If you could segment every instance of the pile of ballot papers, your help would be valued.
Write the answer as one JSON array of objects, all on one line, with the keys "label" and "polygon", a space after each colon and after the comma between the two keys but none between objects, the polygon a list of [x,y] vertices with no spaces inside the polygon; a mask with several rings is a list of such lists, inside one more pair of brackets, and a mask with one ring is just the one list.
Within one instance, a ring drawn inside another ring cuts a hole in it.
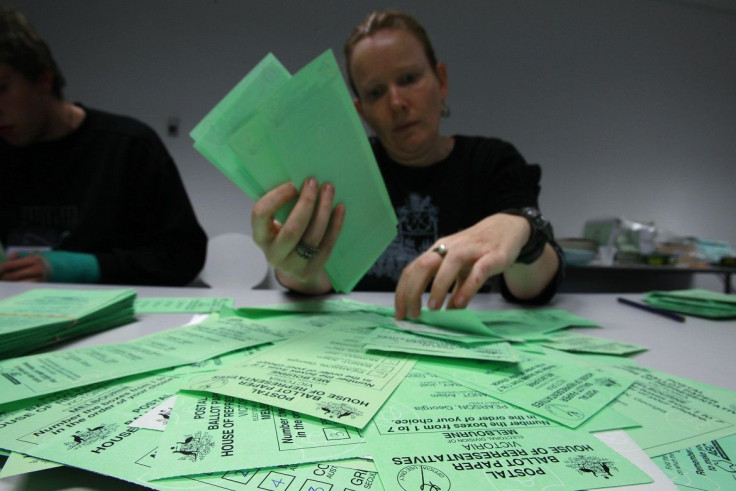
[{"label": "pile of ballot papers", "polygon": [[41,289],[35,289],[0,301],[0,359],[19,355],[72,338],[122,325],[135,320],[133,308],[136,292],[130,289],[106,290]]},{"label": "pile of ballot papers", "polygon": [[123,343],[64,350],[0,361],[0,448],[9,454],[0,477],[60,466],[76,467],[155,489],[223,489],[247,491],[289,489],[433,490],[516,489],[676,489],[672,483],[698,489],[728,489],[732,485],[736,439],[736,392],[651,370],[627,356],[647,348],[565,330],[574,326],[596,331],[596,323],[559,309],[546,308],[492,311],[458,310],[423,312],[415,322],[396,321],[390,308],[338,298],[324,300],[234,309],[226,306],[190,325],[168,329]]},{"label": "pile of ballot papers", "polygon": [[[326,265],[326,271],[336,291],[349,293],[397,234],[397,220],[366,134],[343,79],[332,51],[327,51],[312,61],[292,77],[273,54],[268,55],[210,111],[191,132],[195,148],[255,201],[280,184],[292,182],[298,190],[308,177],[316,178],[320,184],[331,182],[335,188],[334,204],[343,203],[346,208],[346,216],[341,233]],[[283,222],[292,208],[293,202],[276,215]]]},{"label": "pile of ballot papers", "polygon": [[714,319],[731,319],[736,318],[736,296],[702,289],[688,289],[685,290],[648,292],[644,297],[644,301],[653,307],[673,312]]}]

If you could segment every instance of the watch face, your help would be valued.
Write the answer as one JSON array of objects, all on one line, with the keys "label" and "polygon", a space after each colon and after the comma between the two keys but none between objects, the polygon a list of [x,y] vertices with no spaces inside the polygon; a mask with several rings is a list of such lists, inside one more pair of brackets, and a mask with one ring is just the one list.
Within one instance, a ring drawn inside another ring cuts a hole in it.
[{"label": "watch face", "polygon": [[527,207],[522,210],[523,216],[530,220],[534,222],[537,227],[542,227],[546,225],[547,221],[544,217],[539,210],[533,207]]}]

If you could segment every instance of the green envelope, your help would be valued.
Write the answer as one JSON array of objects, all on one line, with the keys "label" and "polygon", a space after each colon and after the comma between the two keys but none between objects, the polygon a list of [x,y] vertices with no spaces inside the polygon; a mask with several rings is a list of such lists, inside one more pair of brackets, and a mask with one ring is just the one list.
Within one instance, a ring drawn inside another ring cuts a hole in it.
[{"label": "green envelope", "polygon": [[[308,462],[317,462],[364,456],[367,451],[360,432],[352,428],[303,415],[292,411],[207,392],[179,394],[161,439],[152,473],[153,479],[287,465],[296,465]],[[201,450],[196,457],[185,450],[194,448]]]},{"label": "green envelope", "polygon": [[0,479],[11,476],[29,473],[62,466],[60,464],[56,463],[34,457],[29,456],[16,452],[11,452],[8,458],[0,471]]},{"label": "green envelope", "polygon": [[736,484],[736,434],[731,435],[656,457],[653,460],[680,489],[717,490],[724,490],[733,489]]},{"label": "green envelope", "polygon": [[46,289],[38,288],[0,301],[0,359],[21,355],[37,349],[87,334],[104,330],[134,321],[133,305],[137,293],[132,289],[104,290]]},{"label": "green envelope", "polygon": [[[342,203],[346,205],[346,218],[341,234],[326,265],[326,271],[336,291],[350,292],[396,235],[397,220],[365,132],[346,87],[333,53],[329,49],[290,78],[271,53],[260,63],[243,80],[191,133],[197,149],[255,201],[275,186],[290,181],[299,189],[308,177],[315,177],[320,183],[331,182],[335,187],[335,204]],[[290,205],[281,210],[276,218],[283,221],[290,210]]]},{"label": "green envelope", "polygon": [[275,406],[355,428],[363,428],[414,365],[414,359],[404,355],[384,356],[363,352],[364,339],[374,325],[372,319],[364,320],[361,315],[353,320],[346,317],[338,324],[329,325],[299,336],[294,336],[256,354],[240,363],[192,379],[181,388],[186,390],[211,392]]},{"label": "green envelope", "polygon": [[519,357],[509,343],[500,342],[468,347],[447,341],[382,327],[376,327],[365,341],[364,348],[369,351],[409,353],[428,356],[454,358],[472,359],[513,363],[518,362]]},{"label": "green envelope", "polygon": [[551,426],[546,428],[468,430],[404,434],[378,435],[369,427],[365,437],[382,481],[389,490],[570,490],[605,488],[650,483],[652,479],[630,462],[589,433]]},{"label": "green envelope", "polygon": [[685,314],[714,319],[731,319],[736,318],[736,295],[714,292],[702,289],[689,289],[685,290],[648,292],[644,298],[646,303],[654,307]]},{"label": "green envelope", "polygon": [[[245,193],[255,199],[263,195],[266,190],[251,174],[250,168],[244,165],[240,157],[236,155],[227,143],[231,135],[254,115],[258,106],[265,96],[291,77],[289,73],[273,55],[269,54],[250,71],[203,119],[189,134],[195,140],[194,147]],[[271,169],[272,174],[277,175],[281,167]],[[279,184],[287,181],[284,173],[280,181],[273,184]]]},{"label": "green envelope", "polygon": [[470,360],[421,358],[416,367],[496,398],[571,428],[577,428],[622,394],[633,382],[631,376],[581,364],[565,363],[543,356],[522,352],[520,363],[514,364]]},{"label": "green envelope", "polygon": [[634,365],[612,365],[609,369],[625,373],[635,378],[634,384],[613,403],[614,409],[640,423],[642,427],[626,430],[632,438],[650,457],[659,456],[736,433],[736,417],[733,409],[736,405],[736,393],[731,391]]},{"label": "green envelope", "polygon": [[182,313],[201,314],[217,313],[224,307],[232,308],[234,301],[232,298],[219,297],[156,297],[142,298],[138,297],[134,304],[136,314]]},{"label": "green envelope", "polygon": [[597,353],[607,355],[627,355],[647,350],[647,348],[642,346],[599,338],[571,332],[556,332],[549,335],[547,340],[541,342],[542,345],[558,350],[567,351],[575,353]]},{"label": "green envelope", "polygon": [[220,316],[213,314],[199,324],[168,329],[126,342],[56,351],[0,361],[0,404],[52,393],[132,375],[204,361],[212,357],[278,340],[281,336],[270,332],[268,328],[248,319],[235,316]]}]

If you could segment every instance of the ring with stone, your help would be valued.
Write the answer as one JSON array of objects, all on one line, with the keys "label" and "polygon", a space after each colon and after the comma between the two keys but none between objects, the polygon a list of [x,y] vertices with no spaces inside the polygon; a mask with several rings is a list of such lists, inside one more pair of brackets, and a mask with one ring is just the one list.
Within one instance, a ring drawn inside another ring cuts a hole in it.
[{"label": "ring with stone", "polygon": [[440,257],[444,258],[446,255],[448,251],[447,247],[443,242],[436,247],[432,249],[432,253],[433,252],[437,253]]},{"label": "ring with stone", "polygon": [[319,248],[310,246],[303,242],[299,242],[295,250],[296,254],[303,259],[308,261],[314,257],[319,253]]}]

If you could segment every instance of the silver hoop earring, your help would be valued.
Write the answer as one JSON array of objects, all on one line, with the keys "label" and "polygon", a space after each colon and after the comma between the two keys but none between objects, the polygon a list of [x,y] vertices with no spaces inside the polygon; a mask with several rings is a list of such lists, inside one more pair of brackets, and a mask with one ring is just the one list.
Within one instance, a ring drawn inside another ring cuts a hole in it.
[{"label": "silver hoop earring", "polygon": [[444,100],[442,102],[441,117],[443,118],[447,118],[451,115],[451,111],[450,108]]}]

